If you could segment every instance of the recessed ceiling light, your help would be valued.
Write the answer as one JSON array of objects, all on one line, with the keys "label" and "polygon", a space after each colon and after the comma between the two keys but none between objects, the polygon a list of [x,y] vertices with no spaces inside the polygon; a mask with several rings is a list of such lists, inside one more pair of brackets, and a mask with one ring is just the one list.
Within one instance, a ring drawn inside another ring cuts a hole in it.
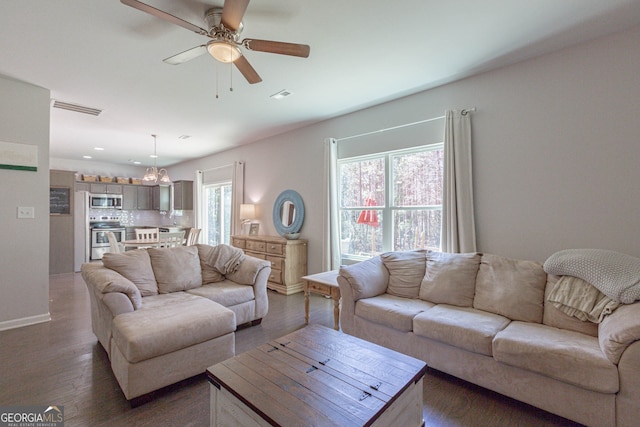
[{"label": "recessed ceiling light", "polygon": [[151,154],[150,157],[153,158],[157,158],[158,156],[154,154]]},{"label": "recessed ceiling light", "polygon": [[85,155],[82,157],[86,159],[91,159],[92,157],[93,156]]},{"label": "recessed ceiling light", "polygon": [[133,163],[137,165],[141,164],[141,162],[139,161],[133,161]]},{"label": "recessed ceiling light", "polygon": [[94,147],[94,150],[99,151],[104,151],[104,148],[100,147]]},{"label": "recessed ceiling light", "polygon": [[289,96],[293,93],[285,89],[282,90],[270,96],[272,99],[276,99],[279,100]]}]

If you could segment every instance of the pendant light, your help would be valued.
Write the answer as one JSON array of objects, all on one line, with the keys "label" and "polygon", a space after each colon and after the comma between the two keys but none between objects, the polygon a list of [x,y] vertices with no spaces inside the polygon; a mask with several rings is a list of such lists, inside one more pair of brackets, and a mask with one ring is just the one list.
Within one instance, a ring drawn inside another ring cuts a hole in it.
[{"label": "pendant light", "polygon": [[158,171],[157,164],[157,139],[156,141],[157,136],[154,134],[150,135],[154,138],[154,152],[153,156],[154,160],[154,166],[147,168],[143,177],[143,181],[148,182],[158,183],[158,182],[167,184],[171,183],[167,170],[163,168]]}]

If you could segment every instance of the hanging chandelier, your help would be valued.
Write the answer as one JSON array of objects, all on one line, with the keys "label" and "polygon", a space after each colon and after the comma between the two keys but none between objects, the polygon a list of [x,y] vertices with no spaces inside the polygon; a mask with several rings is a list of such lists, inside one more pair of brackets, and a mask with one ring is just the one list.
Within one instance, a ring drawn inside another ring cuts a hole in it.
[{"label": "hanging chandelier", "polygon": [[153,156],[154,160],[154,166],[147,168],[144,175],[142,179],[146,182],[161,183],[171,183],[168,173],[166,169],[162,168],[158,171],[157,164],[157,143],[156,138],[158,137],[155,134],[151,135],[154,139],[154,152]]}]

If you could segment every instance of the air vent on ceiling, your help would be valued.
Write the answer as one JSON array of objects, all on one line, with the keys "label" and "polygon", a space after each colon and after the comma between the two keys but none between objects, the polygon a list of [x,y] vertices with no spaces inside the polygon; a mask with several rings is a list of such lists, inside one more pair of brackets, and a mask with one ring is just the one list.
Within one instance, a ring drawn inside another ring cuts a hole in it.
[{"label": "air vent on ceiling", "polygon": [[185,140],[190,138],[192,136],[188,135],[181,135],[177,138],[180,140]]},{"label": "air vent on ceiling", "polygon": [[276,99],[282,99],[291,95],[292,95],[292,92],[288,91],[289,90],[284,89],[270,96],[271,98]]},{"label": "air vent on ceiling", "polygon": [[55,108],[63,109],[76,112],[97,116],[102,112],[102,110],[94,108],[82,106],[77,104],[74,104],[57,100],[53,100],[51,105]]}]

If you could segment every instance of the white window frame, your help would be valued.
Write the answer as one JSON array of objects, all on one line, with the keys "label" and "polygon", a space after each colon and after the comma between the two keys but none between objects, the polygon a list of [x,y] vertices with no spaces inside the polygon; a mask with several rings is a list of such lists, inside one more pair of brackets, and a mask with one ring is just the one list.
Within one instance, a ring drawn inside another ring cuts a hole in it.
[{"label": "white window frame", "polygon": [[[442,211],[442,205],[408,206],[394,206],[392,202],[394,198],[394,177],[392,173],[392,162],[394,157],[423,152],[437,150],[444,150],[444,143],[441,142],[432,144],[409,148],[388,151],[346,158],[341,158],[336,161],[339,175],[341,170],[341,165],[347,163],[351,163],[383,158],[384,162],[385,183],[384,200],[384,205],[372,207],[375,210],[381,211],[383,220],[382,227],[382,252],[393,251],[394,222],[393,220],[395,211],[420,210],[438,210]],[[338,187],[338,217],[340,222],[338,229],[340,234],[342,230],[342,212],[347,211],[361,211],[368,208],[366,206],[350,207],[346,208],[342,206],[341,191]],[[342,264],[350,264],[368,259],[370,257],[358,255],[341,253],[340,256]],[[338,175],[338,186],[340,188],[340,177]],[[341,234],[338,238],[342,239]]]},{"label": "white window frame", "polygon": [[[207,208],[208,201],[206,195],[208,190],[218,187],[220,188],[225,186],[229,186],[231,191],[233,191],[233,184],[231,180],[222,181],[213,183],[202,184],[201,189],[201,194],[203,202],[201,207],[202,229],[203,240],[205,244],[211,244],[208,239],[209,232],[208,231],[208,225],[209,221],[207,215],[208,215]],[[232,231],[231,230],[231,224],[229,224],[229,235],[222,233],[222,242],[217,242],[219,243],[230,244]],[[223,203],[221,207],[222,211],[221,216],[223,222],[225,217],[224,207]],[[225,229],[224,224],[218,224],[224,229]],[[232,219],[230,215],[230,222]],[[233,210],[232,206],[230,209]]]}]

